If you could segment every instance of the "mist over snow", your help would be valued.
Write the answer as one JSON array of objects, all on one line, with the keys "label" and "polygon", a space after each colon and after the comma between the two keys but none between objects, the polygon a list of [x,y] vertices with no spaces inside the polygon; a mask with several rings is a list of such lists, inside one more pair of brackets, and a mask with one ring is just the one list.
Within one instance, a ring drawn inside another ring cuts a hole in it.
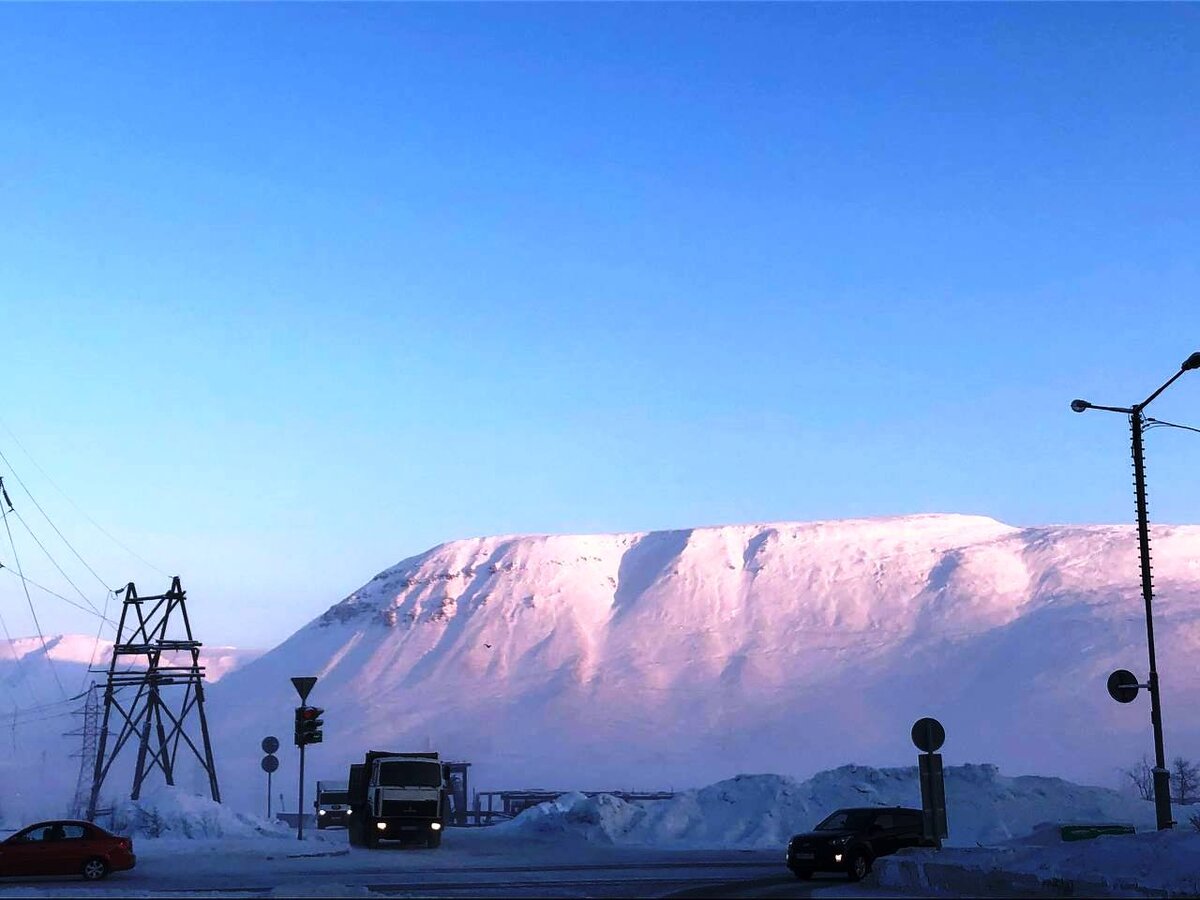
[{"label": "mist over snow", "polygon": [[[747,772],[800,777],[848,763],[882,766],[912,765],[911,723],[923,714],[936,716],[947,726],[946,763],[994,763],[1009,775],[1036,773],[1109,786],[1150,747],[1148,702],[1118,705],[1105,692],[1105,678],[1117,666],[1145,676],[1145,637],[1134,528],[1122,526],[1012,527],[983,516],[923,515],[883,519],[747,525],[630,534],[490,537],[448,542],[385,570],[270,652],[226,676],[209,694],[224,795],[250,809],[262,806],[261,736],[274,733],[284,744],[278,777],[292,809],[296,761],[290,742],[295,674],[321,677],[310,701],[326,709],[325,742],[309,751],[309,779],[337,777],[367,749],[439,749],[446,757],[470,760],[474,788],[651,789],[696,787]],[[1156,623],[1168,752],[1200,757],[1200,666],[1200,526],[1155,527]]]},{"label": "mist over snow", "polygon": [[[80,728],[83,700],[63,701],[80,694],[93,679],[103,686],[105,675],[88,669],[107,670],[112,654],[112,641],[81,634],[52,634],[43,641],[37,636],[0,640],[0,782],[9,786],[0,798],[0,825],[64,814],[74,794],[79,771],[80,736],[67,734]],[[260,650],[204,645],[199,658],[209,683],[217,682],[239,666],[261,654]],[[127,794],[132,778],[122,770],[130,768],[133,752],[126,752],[101,797],[114,800],[122,790]],[[200,790],[205,783],[181,755],[180,786]],[[164,654],[163,664],[190,663],[190,654]],[[161,783],[161,775],[155,771],[150,783]]]}]

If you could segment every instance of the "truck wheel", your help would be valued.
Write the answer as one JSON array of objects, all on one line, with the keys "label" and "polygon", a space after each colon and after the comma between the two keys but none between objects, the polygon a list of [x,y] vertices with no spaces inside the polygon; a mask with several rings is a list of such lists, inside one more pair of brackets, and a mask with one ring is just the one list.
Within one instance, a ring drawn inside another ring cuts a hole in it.
[{"label": "truck wheel", "polygon": [[363,824],[364,834],[364,844],[369,849],[376,849],[378,846],[378,831],[373,821],[369,820]]},{"label": "truck wheel", "polygon": [[433,833],[427,838],[427,847],[433,849],[441,846],[442,838],[442,831],[440,830]]}]

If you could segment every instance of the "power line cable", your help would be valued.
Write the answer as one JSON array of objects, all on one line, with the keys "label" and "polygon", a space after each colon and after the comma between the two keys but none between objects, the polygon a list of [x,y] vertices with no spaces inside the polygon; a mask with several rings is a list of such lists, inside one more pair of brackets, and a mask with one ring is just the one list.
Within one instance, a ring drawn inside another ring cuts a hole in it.
[{"label": "power line cable", "polygon": [[[0,421],[0,425],[13,441],[21,450],[37,470],[56,491],[79,513],[94,527],[114,543],[133,557],[164,577],[172,577],[136,552],[102,526],[85,511],[68,495],[58,485],[41,467],[28,451],[17,437],[5,423]],[[5,463],[11,468],[11,464],[5,459]]]},{"label": "power line cable", "polygon": [[[12,509],[12,504],[3,486],[3,478],[0,476],[0,496],[4,500],[4,504],[0,504],[0,512],[9,541],[17,568],[17,574],[21,576],[22,585],[37,632],[50,669],[61,694],[65,697],[66,692],[59,677],[57,669],[51,656],[31,597],[23,573],[8,520],[8,511]],[[8,506],[7,510],[3,507]]]},{"label": "power line cable", "polygon": [[[1,713],[0,717],[7,719],[17,718],[24,715],[34,713],[41,713],[66,704],[72,703],[86,696],[86,690],[82,693],[56,701],[44,704],[40,704],[25,708],[14,707],[12,711],[8,713]],[[72,711],[68,710],[63,713],[55,714],[72,714]]]},{"label": "power line cable", "polygon": [[[116,595],[114,590],[106,593],[101,621],[98,625],[96,634],[87,669],[85,671],[83,677],[83,685],[86,686],[92,673],[92,668],[95,662],[103,628],[105,622],[113,626],[115,633],[117,630],[117,626],[107,619],[107,614],[110,598]],[[116,634],[114,634],[114,641],[116,638]]]},{"label": "power line cable", "polygon": [[1146,429],[1156,426],[1169,427],[1193,432],[1200,433],[1200,428],[1165,421],[1153,418],[1146,418],[1145,421],[1147,424]]},{"label": "power line cable", "polygon": [[[20,522],[43,553],[59,573],[92,609],[98,616],[100,612],[84,593],[66,573],[23,518],[18,510],[10,509]],[[110,590],[106,585],[105,590]]]},{"label": "power line cable", "polygon": [[15,642],[1,613],[0,616],[0,627],[2,629],[9,646],[13,653],[14,661],[16,665],[18,680],[24,684],[30,695],[31,700],[36,704],[39,702],[30,680],[24,670],[23,657],[17,654]]},{"label": "power line cable", "polygon": [[22,575],[0,562],[0,571],[6,572],[28,584],[68,604],[81,611],[97,617],[114,629],[116,628],[116,623],[109,619],[89,601],[89,607],[85,607],[71,599],[48,588],[31,579]]},{"label": "power line cable", "polygon": [[[84,566],[106,590],[112,590],[109,586],[82,557],[54,523],[29,490],[4,454],[0,450],[0,458],[34,505],[63,542]],[[26,527],[32,535],[32,531],[26,523]]]}]

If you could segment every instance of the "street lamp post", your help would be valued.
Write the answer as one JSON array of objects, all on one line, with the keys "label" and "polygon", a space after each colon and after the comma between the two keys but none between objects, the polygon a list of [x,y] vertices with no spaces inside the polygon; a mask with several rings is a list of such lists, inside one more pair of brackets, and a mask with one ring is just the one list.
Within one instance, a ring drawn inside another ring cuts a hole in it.
[{"label": "street lamp post", "polygon": [[1159,683],[1156,663],[1152,611],[1153,590],[1151,573],[1143,443],[1144,421],[1143,410],[1185,372],[1200,368],[1200,351],[1187,358],[1176,373],[1141,403],[1128,408],[1095,405],[1087,401],[1077,399],[1072,401],[1071,409],[1079,414],[1091,408],[1128,415],[1130,421],[1140,565],[1141,585],[1145,608],[1149,666],[1148,688],[1151,702],[1151,713],[1155,750],[1155,767],[1153,771],[1153,780],[1157,825],[1159,830],[1170,829],[1173,825],[1170,802],[1170,783],[1165,757]]}]

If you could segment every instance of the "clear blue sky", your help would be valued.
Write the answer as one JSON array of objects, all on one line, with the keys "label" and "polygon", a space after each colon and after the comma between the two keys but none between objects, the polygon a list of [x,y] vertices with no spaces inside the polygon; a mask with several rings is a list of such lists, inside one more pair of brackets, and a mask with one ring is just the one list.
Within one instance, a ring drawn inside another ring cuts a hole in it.
[{"label": "clear blue sky", "polygon": [[[1200,346],[1198,211],[1200,8],[1193,5],[768,5],[136,5],[0,7],[0,302],[5,374],[0,419],[77,505],[163,570],[181,573],[206,642],[269,646],[390,564],[445,540],[490,533],[611,531],[941,511],[987,514],[1014,524],[1129,521],[1132,511],[1125,423],[1116,416],[1070,414],[1069,399],[1135,403]],[[159,590],[162,579],[97,534],[0,430],[0,446],[61,529],[110,582]],[[1157,522],[1200,522],[1199,434],[1151,431],[1151,513]],[[1156,415],[1200,423],[1200,373],[1160,400]],[[60,602],[35,597],[48,629],[82,631],[95,624]],[[0,607],[17,633],[32,630],[16,580],[0,581]]]}]

